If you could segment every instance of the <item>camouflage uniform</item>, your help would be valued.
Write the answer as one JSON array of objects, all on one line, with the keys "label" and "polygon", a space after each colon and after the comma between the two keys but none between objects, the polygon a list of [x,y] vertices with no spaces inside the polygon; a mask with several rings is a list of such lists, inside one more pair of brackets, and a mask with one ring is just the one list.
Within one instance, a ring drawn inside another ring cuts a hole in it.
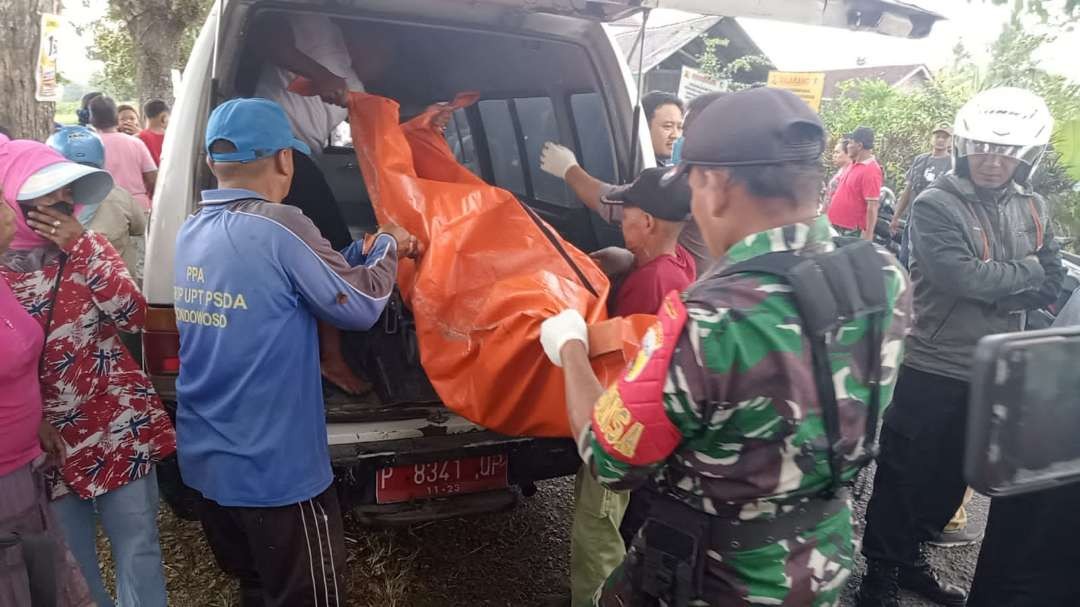
[{"label": "camouflage uniform", "polygon": [[[832,251],[830,224],[821,216],[810,224],[796,224],[755,234],[732,247],[717,269],[690,288],[684,299],[689,316],[674,349],[663,388],[663,411],[681,436],[675,449],[648,462],[626,463],[627,448],[637,449],[639,440],[626,431],[614,446],[604,439],[604,403],[617,407],[623,403],[612,386],[598,404],[594,422],[581,436],[582,455],[602,484],[615,489],[631,488],[651,476],[660,490],[694,509],[745,525],[763,524],[771,527],[800,504],[821,496],[831,482],[823,420],[811,371],[809,341],[802,336],[800,318],[789,286],[778,276],[754,273],[716,277],[726,267],[768,252],[793,250],[803,255]],[[704,570],[705,592],[690,605],[836,605],[853,566],[854,548],[850,502],[845,500],[829,515],[801,533],[742,550],[710,538]],[[866,337],[868,322],[864,318],[844,324],[829,347],[843,436],[863,427],[869,390],[865,365],[876,346]],[[883,322],[881,406],[890,402],[905,337],[911,318],[911,292],[907,276],[893,258],[881,253],[890,313]],[[627,565],[635,559],[636,544],[624,564],[612,574],[595,601],[600,606],[633,605],[633,581]],[[861,440],[844,451],[846,458],[861,455]],[[845,481],[855,476],[858,466],[844,467]]]}]

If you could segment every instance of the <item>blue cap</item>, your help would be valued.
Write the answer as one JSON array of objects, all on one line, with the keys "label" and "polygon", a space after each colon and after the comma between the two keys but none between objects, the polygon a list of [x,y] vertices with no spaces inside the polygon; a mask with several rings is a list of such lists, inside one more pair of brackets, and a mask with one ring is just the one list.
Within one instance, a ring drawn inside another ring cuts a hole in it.
[{"label": "blue cap", "polygon": [[63,155],[70,161],[102,169],[105,163],[105,149],[103,143],[98,135],[87,127],[81,126],[67,126],[59,129],[46,140],[46,144]]},{"label": "blue cap", "polygon": [[[262,98],[238,98],[227,101],[215,108],[209,119],[205,136],[205,144],[208,155],[214,162],[233,162],[246,163],[269,156],[282,149],[291,148],[307,155],[311,153],[309,147],[293,135],[290,123],[283,109],[275,102]],[[226,140],[236,147],[236,152],[220,153],[210,153],[210,146],[218,140]]]}]

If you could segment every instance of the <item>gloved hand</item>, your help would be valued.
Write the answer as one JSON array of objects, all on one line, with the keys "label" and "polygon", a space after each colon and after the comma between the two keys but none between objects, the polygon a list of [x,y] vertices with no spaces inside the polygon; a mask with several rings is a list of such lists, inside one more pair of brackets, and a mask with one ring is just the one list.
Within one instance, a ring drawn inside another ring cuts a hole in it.
[{"label": "gloved hand", "polygon": [[1053,268],[1057,268],[1060,262],[1058,251],[1052,250],[1048,247],[1045,246],[1036,252],[1036,257],[1044,270],[1049,270]]},{"label": "gloved hand", "polygon": [[564,179],[567,172],[573,167],[579,164],[573,151],[563,146],[548,140],[543,147],[540,158],[540,166],[541,170],[558,178]]},{"label": "gloved hand", "polygon": [[995,305],[1000,310],[1008,312],[1045,309],[1058,301],[1061,291],[1061,283],[1055,280],[1045,279],[1041,287],[1005,297],[998,301]]},{"label": "gloved hand", "polygon": [[549,318],[542,323],[540,340],[545,353],[554,365],[562,367],[561,352],[564,345],[569,342],[575,340],[581,341],[588,351],[588,330],[584,319],[578,311],[572,309],[568,309],[555,316]]}]

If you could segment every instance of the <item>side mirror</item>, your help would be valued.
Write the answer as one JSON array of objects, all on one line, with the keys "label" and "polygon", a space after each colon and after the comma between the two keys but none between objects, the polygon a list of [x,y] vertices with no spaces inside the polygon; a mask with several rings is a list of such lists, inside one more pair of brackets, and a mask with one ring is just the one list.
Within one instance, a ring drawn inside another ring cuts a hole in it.
[{"label": "side mirror", "polygon": [[992,496],[1003,496],[1033,492],[1080,480],[1080,326],[988,336],[980,341],[976,349],[970,393],[965,461],[965,475],[970,486],[980,493]]}]

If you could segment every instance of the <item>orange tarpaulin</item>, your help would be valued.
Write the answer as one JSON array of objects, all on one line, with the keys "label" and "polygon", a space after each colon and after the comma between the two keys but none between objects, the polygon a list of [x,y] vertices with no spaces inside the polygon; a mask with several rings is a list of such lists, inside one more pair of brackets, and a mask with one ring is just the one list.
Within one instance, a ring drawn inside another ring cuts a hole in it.
[{"label": "orange tarpaulin", "polygon": [[570,307],[579,310],[590,324],[593,365],[604,385],[614,381],[651,317],[606,322],[605,305],[610,286],[607,279],[586,254],[574,248],[507,191],[487,184],[458,163],[441,133],[429,124],[435,112],[428,112],[401,126],[397,102],[385,98],[352,92],[348,105],[354,147],[379,224],[396,223],[418,238],[426,250],[418,265],[404,264],[399,274],[399,285],[415,317],[423,367],[446,406],[471,421],[508,435],[569,436],[562,372],[547,360],[538,341],[540,325],[546,318]]}]

